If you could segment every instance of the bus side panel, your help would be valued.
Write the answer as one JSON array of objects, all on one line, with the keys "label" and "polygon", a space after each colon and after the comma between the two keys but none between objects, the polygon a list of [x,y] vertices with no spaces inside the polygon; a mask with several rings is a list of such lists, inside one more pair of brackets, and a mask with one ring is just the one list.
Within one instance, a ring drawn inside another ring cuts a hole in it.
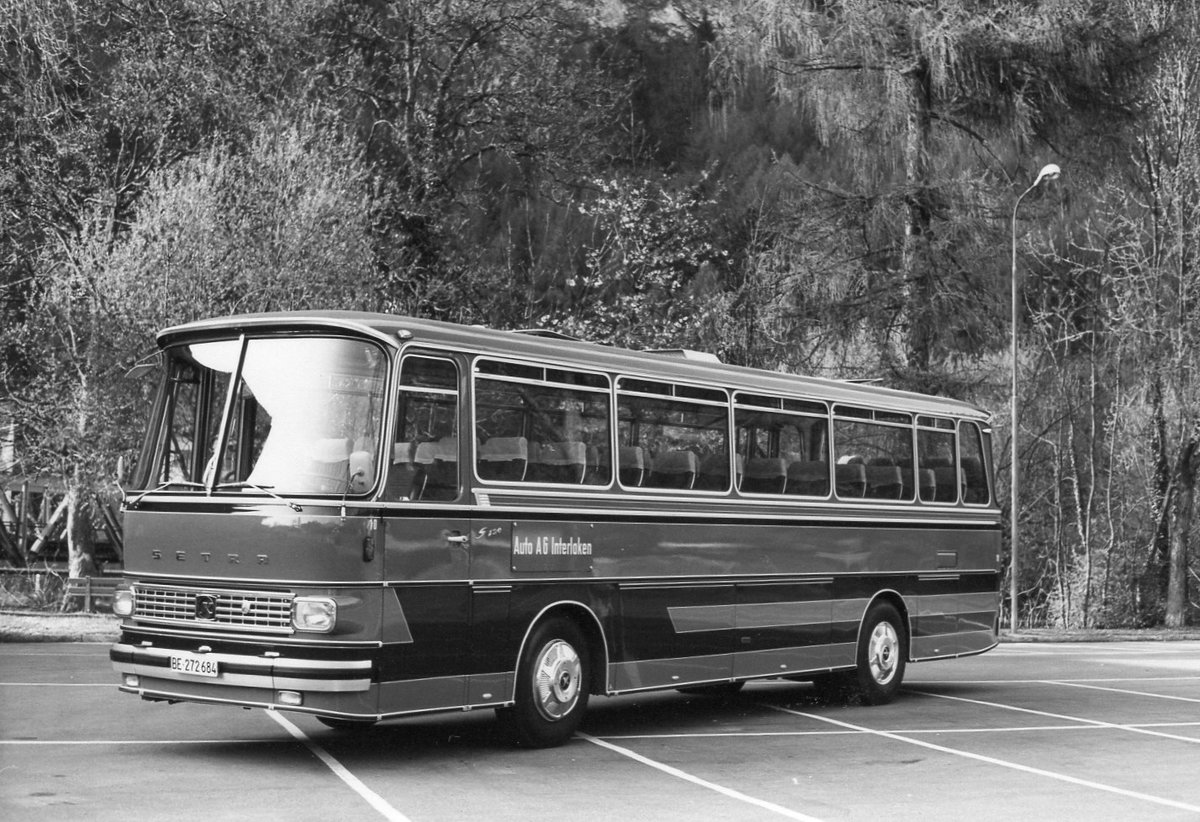
[{"label": "bus side panel", "polygon": [[472,586],[471,597],[471,624],[469,669],[466,701],[468,705],[485,705],[508,700],[513,691],[516,661],[523,629],[510,616],[513,585],[505,583],[479,583]]},{"label": "bus side panel", "polygon": [[369,534],[370,518],[357,516],[341,517],[337,508],[305,505],[303,513],[296,513],[278,503],[244,505],[225,503],[212,505],[210,511],[170,511],[132,510],[125,512],[125,572],[130,575],[178,576],[194,583],[195,578],[227,579],[248,582],[319,584],[323,581],[378,583],[381,573],[378,562],[364,561],[362,545]]},{"label": "bus side panel", "polygon": [[692,683],[729,680],[733,675],[733,629],[735,622],[735,587],[729,583],[630,583],[620,585],[621,608],[620,645],[612,665],[612,686],[617,690],[633,690]]},{"label": "bus side panel", "polygon": [[734,675],[739,678],[758,676],[784,676],[802,672],[828,669],[829,662],[832,609],[832,577],[794,582],[763,582],[738,584],[737,592]]},{"label": "bus side panel", "polygon": [[384,593],[397,599],[412,639],[385,644],[379,655],[380,713],[410,712],[459,707],[464,704],[466,683],[466,655],[469,613],[469,589],[464,582],[426,585],[399,585]]},{"label": "bus side panel", "polygon": [[413,712],[461,707],[465,703],[468,671],[471,596],[467,578],[468,554],[467,544],[460,540],[468,534],[469,519],[456,517],[452,508],[422,510],[386,510],[384,546],[386,577],[389,587],[385,592],[385,628],[379,664],[381,714]]},{"label": "bus side panel", "polygon": [[997,587],[999,574],[979,574],[922,581],[918,595],[912,600],[910,657],[915,660],[921,660],[977,653],[990,649],[997,644],[996,628],[1000,597]]}]

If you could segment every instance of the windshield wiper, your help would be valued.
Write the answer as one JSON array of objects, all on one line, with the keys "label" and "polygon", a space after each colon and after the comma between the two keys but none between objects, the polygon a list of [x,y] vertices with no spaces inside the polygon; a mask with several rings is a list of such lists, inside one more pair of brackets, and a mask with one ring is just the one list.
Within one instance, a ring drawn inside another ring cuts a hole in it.
[{"label": "windshield wiper", "polygon": [[132,499],[125,502],[126,508],[136,508],[139,503],[148,495],[168,488],[174,486],[182,486],[204,490],[207,487],[202,483],[184,480],[169,480],[153,488],[143,491]]},{"label": "windshield wiper", "polygon": [[216,485],[214,490],[233,490],[249,488],[265,494],[285,504],[295,512],[302,512],[302,507],[298,504],[292,501],[286,499],[272,491],[269,486],[263,486],[247,481],[241,481],[237,482],[225,483]]}]

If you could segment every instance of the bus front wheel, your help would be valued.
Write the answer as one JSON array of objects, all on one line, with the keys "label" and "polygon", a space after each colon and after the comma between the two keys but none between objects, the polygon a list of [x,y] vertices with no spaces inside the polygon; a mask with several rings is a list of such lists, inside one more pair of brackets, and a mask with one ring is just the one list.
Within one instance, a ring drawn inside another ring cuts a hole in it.
[{"label": "bus front wheel", "polygon": [[519,662],[514,706],[498,712],[503,723],[510,727],[519,745],[532,748],[552,747],[563,744],[572,736],[582,719],[589,697],[589,668],[586,641],[581,631],[573,622],[563,619],[549,619],[535,629]]}]

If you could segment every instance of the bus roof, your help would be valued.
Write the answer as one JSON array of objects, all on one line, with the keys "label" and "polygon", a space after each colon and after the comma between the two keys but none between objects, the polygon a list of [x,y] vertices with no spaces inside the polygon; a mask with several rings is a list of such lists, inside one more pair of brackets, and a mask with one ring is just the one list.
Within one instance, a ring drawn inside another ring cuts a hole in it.
[{"label": "bus roof", "polygon": [[[225,333],[315,330],[345,331],[372,337],[396,349],[406,343],[448,348],[473,353],[508,356],[576,368],[612,371],[643,377],[719,385],[752,392],[813,398],[840,403],[892,408],[918,413],[950,415],[984,421],[991,419],[989,413],[965,401],[839,380],[796,375],[679,356],[672,353],[630,350],[556,336],[546,336],[395,315],[348,311],[293,311],[229,316],[202,320],[168,328],[158,333],[158,344],[163,348],[191,339],[218,336]],[[669,377],[663,370],[670,363]]]}]

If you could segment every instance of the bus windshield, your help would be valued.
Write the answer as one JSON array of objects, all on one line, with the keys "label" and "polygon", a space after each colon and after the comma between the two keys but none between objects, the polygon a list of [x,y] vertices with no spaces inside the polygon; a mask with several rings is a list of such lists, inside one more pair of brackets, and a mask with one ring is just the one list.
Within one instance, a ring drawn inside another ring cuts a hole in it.
[{"label": "bus windshield", "polygon": [[210,341],[175,347],[168,351],[168,374],[158,416],[151,431],[151,473],[145,479],[145,488],[281,494],[358,494],[368,492],[376,482],[376,455],[382,418],[387,359],[379,347],[361,340],[325,337],[275,337]]}]

